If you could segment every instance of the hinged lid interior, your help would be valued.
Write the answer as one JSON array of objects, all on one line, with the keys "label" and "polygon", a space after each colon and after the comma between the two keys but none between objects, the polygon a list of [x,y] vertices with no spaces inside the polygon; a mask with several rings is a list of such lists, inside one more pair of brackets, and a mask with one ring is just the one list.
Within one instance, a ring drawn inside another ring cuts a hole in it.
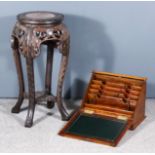
[{"label": "hinged lid interior", "polygon": [[135,109],[138,103],[146,78],[142,78],[134,76],[130,76],[126,75],[118,74],[94,72],[91,79],[85,96],[83,102],[82,108],[85,110],[93,111],[98,114],[117,117],[127,117],[128,119],[132,118]]}]

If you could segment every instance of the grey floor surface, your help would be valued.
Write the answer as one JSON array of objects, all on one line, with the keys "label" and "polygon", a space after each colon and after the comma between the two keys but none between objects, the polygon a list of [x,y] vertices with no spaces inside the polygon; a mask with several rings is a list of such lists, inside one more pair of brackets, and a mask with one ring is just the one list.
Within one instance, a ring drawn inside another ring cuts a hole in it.
[{"label": "grey floor surface", "polygon": [[[1,99],[0,102],[0,152],[33,152],[155,152],[155,100],[149,98],[146,102],[146,119],[133,131],[128,131],[120,142],[118,146],[114,148],[109,146],[78,140],[67,138],[62,137],[57,134],[62,127],[63,127],[66,122],[61,121],[59,114],[56,107],[54,109],[50,110],[45,107],[41,105],[37,105],[35,112],[34,120],[34,124],[32,128],[25,128],[24,123],[27,112],[25,108],[21,113],[17,114],[13,114],[10,112],[12,107],[16,101],[11,99]],[[68,106],[72,109],[81,103],[78,100],[77,102],[69,103],[73,106]],[[25,101],[23,108],[27,107],[27,101]]]}]

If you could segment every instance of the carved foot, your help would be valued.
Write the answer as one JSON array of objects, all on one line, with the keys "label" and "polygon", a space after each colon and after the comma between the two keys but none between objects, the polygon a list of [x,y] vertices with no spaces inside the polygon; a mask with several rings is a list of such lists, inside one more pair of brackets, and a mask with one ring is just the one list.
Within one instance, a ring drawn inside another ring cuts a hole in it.
[{"label": "carved foot", "polygon": [[27,117],[25,123],[25,127],[31,127],[33,124],[33,119],[35,106],[35,102],[33,105],[31,102],[28,110]]},{"label": "carved foot", "polygon": [[14,113],[19,113],[20,111],[21,106],[23,102],[23,98],[22,98],[20,99],[19,99],[14,107],[12,108],[11,112]]},{"label": "carved foot", "polygon": [[69,120],[69,116],[62,116],[61,120],[64,121],[68,121]]},{"label": "carved foot", "polygon": [[52,109],[54,106],[55,105],[54,102],[50,101],[47,102],[47,107],[48,109]]},{"label": "carved foot", "polygon": [[69,116],[65,109],[61,111],[61,119],[64,121],[68,121],[70,117]]},{"label": "carved foot", "polygon": [[13,113],[19,113],[20,111],[20,107],[16,106],[14,106],[11,111]]},{"label": "carved foot", "polygon": [[62,116],[62,121],[68,121],[69,119],[69,117],[68,116],[64,116],[63,118]]},{"label": "carved foot", "polygon": [[30,117],[29,119],[27,119],[25,123],[25,127],[29,128],[32,127],[33,123],[33,121]]}]

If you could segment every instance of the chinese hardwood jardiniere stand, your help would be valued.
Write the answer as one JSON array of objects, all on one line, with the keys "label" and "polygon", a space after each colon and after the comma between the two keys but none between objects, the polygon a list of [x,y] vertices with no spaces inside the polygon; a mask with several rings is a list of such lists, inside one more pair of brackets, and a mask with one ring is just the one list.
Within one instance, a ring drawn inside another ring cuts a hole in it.
[{"label": "chinese hardwood jardiniere stand", "polygon": [[[56,102],[63,121],[68,119],[68,115],[63,105],[62,100],[62,89],[68,60],[69,50],[69,33],[66,27],[62,22],[64,17],[62,14],[50,12],[38,11],[36,12],[28,12],[17,15],[17,21],[13,30],[11,42],[18,76],[19,84],[19,93],[18,100],[16,104],[12,109],[12,113],[19,113],[23,100],[26,95],[25,90],[23,74],[20,55],[21,53],[25,57],[26,61],[27,70],[28,84],[28,94],[29,104],[27,116],[25,124],[26,127],[31,127],[33,123],[33,118],[35,107],[35,105],[38,101],[43,100],[47,101],[47,107],[52,108]],[[36,57],[40,55],[40,47],[41,43],[47,45],[47,63],[46,68],[45,87],[45,91],[38,93],[35,91],[34,70],[33,65],[33,61]],[[58,78],[57,91],[56,96],[52,95],[51,90],[52,63],[53,61],[54,48],[58,48],[61,54],[62,54],[59,74]]]}]

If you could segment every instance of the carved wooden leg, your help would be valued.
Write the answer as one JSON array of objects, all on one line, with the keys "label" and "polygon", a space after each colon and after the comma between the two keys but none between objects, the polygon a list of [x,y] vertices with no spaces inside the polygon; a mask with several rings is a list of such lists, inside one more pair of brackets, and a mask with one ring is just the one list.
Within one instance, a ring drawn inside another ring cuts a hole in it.
[{"label": "carved wooden leg", "polygon": [[65,109],[63,105],[62,98],[62,90],[64,79],[65,74],[68,60],[68,56],[64,55],[62,55],[60,68],[58,80],[57,91],[57,102],[58,108],[61,114],[62,118],[62,120],[67,120],[69,119],[68,114]]},{"label": "carved wooden leg", "polygon": [[31,127],[33,124],[33,120],[35,105],[35,90],[34,75],[33,60],[31,57],[27,57],[26,59],[27,71],[28,80],[29,94],[29,106],[26,120],[25,125],[25,127]]},{"label": "carved wooden leg", "polygon": [[14,59],[15,63],[18,76],[19,88],[19,93],[18,100],[16,104],[12,109],[12,111],[11,109],[12,113],[19,113],[20,111],[21,106],[23,102],[24,97],[24,93],[25,89],[24,86],[24,82],[22,68],[20,55],[18,50],[17,41],[17,40],[15,41],[14,37],[12,40],[12,47],[14,55]]},{"label": "carved wooden leg", "polygon": [[[52,44],[48,44],[47,58],[46,71],[45,86],[46,94],[50,95],[51,93],[51,84],[52,70],[53,56],[54,49],[53,48]],[[47,107],[50,108],[50,109],[54,107],[54,102],[52,101],[47,101]]]}]

